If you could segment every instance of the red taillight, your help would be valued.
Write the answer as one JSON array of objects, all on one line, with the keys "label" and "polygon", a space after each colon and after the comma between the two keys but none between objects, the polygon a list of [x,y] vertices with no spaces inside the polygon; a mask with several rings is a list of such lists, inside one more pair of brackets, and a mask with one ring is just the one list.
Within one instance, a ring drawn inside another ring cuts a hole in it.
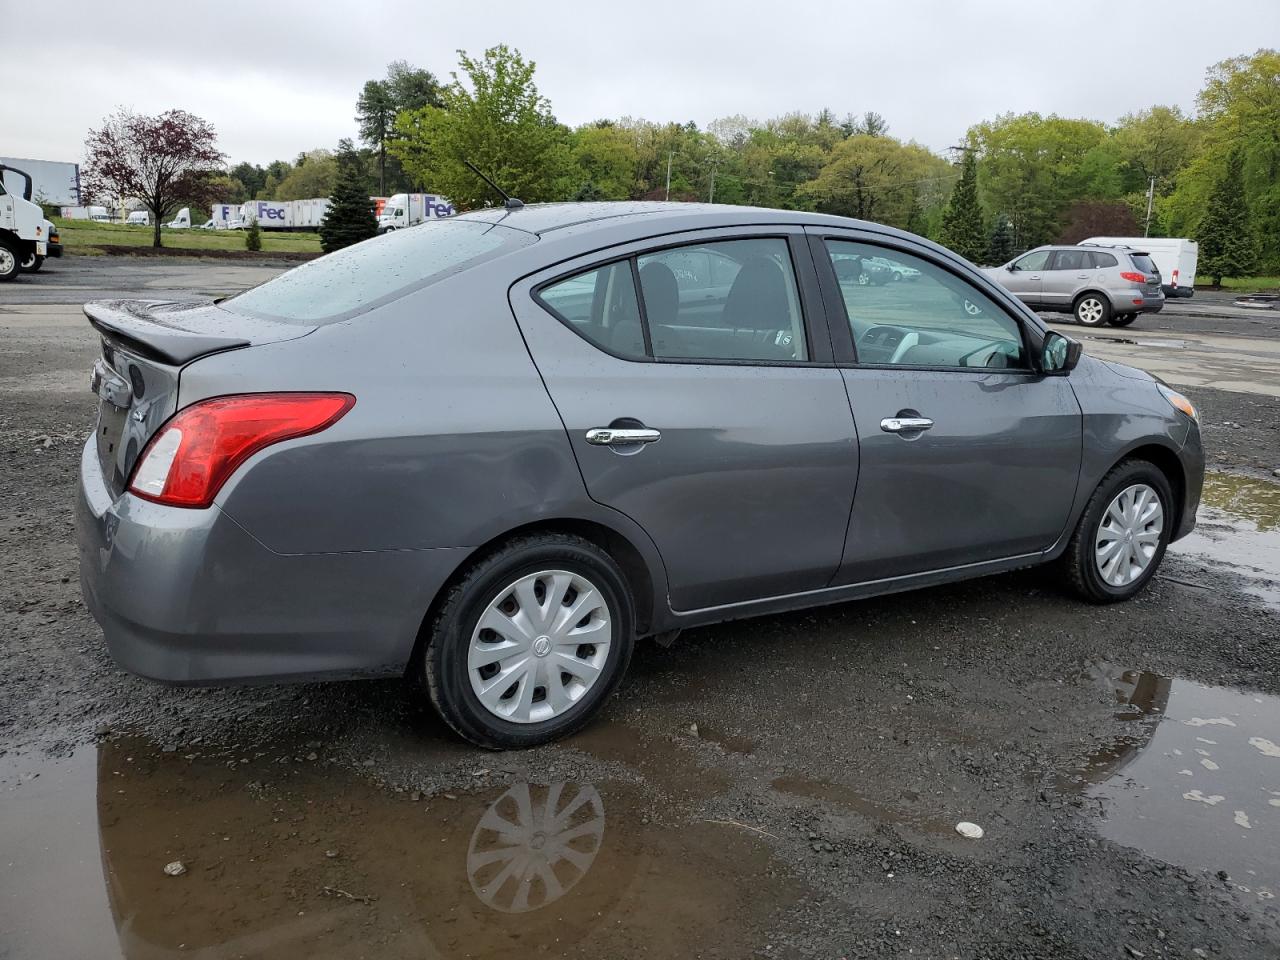
[{"label": "red taillight", "polygon": [[338,421],[354,405],[356,397],[345,393],[278,393],[228,396],[199,402],[178,412],[152,438],[141,454],[129,482],[129,490],[140,497],[166,505],[197,508],[208,507],[226,480],[248,458],[268,445],[318,432]]},{"label": "red taillight", "polygon": [[1146,277],[1144,274],[1130,271],[1124,271],[1119,275],[1124,279],[1136,283],[1146,283]]}]

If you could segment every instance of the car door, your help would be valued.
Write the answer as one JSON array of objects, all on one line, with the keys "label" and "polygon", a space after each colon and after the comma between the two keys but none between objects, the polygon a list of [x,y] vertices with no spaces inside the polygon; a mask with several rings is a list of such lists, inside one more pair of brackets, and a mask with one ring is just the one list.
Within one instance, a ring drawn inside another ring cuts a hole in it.
[{"label": "car door", "polygon": [[[514,285],[509,297],[522,333],[564,424],[590,496],[636,521],[651,537],[665,562],[671,608],[684,611],[824,588],[839,566],[857,474],[858,446],[841,373],[834,367],[811,259],[799,228],[761,233],[739,228],[613,249],[604,264],[599,255],[577,259]],[[580,294],[588,277],[594,294],[584,311]]]},{"label": "car door", "polygon": [[1043,282],[1045,268],[1048,262],[1050,251],[1044,250],[1034,250],[1015,260],[1005,267],[998,281],[1008,290],[1029,306],[1038,307],[1042,304]]},{"label": "car door", "polygon": [[[830,313],[834,349],[843,374],[860,441],[860,475],[837,584],[882,580],[1021,556],[1029,558],[1052,545],[1064,532],[1075,492],[1081,455],[1083,417],[1067,378],[1037,374],[1028,361],[1033,339],[1023,327],[1024,321],[966,278],[960,268],[907,241],[882,242],[869,234],[843,234],[811,228],[811,243]],[[833,257],[880,255],[921,272],[916,282],[873,288],[840,282],[831,266]]]},{"label": "car door", "polygon": [[1041,301],[1044,308],[1054,310],[1069,310],[1077,292],[1089,285],[1094,270],[1090,251],[1082,249],[1054,250],[1043,274]]}]

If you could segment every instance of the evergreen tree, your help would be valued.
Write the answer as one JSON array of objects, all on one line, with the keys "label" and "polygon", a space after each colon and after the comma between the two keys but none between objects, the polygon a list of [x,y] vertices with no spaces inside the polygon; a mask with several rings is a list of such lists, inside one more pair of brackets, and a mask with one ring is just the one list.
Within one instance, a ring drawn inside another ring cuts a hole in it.
[{"label": "evergreen tree", "polygon": [[966,151],[962,163],[961,177],[954,187],[943,216],[939,241],[961,256],[973,262],[981,262],[987,252],[988,244],[977,194],[976,160],[973,151]]},{"label": "evergreen tree", "polygon": [[1237,146],[1230,154],[1222,177],[1216,182],[1197,232],[1200,271],[1212,279],[1215,286],[1220,286],[1223,277],[1248,277],[1257,271],[1257,248],[1244,191],[1243,152]]},{"label": "evergreen tree", "polygon": [[245,246],[248,251],[260,251],[262,248],[261,229],[257,220],[253,219],[248,230],[245,235]]},{"label": "evergreen tree", "polygon": [[347,142],[337,156],[338,173],[327,211],[319,229],[322,249],[328,253],[376,236],[377,224],[373,202],[365,192],[364,179],[357,155]]},{"label": "evergreen tree", "polygon": [[1012,223],[1006,215],[1000,215],[997,219],[991,235],[988,251],[988,261],[992,264],[1004,264],[1010,261],[1018,251],[1016,247]]}]

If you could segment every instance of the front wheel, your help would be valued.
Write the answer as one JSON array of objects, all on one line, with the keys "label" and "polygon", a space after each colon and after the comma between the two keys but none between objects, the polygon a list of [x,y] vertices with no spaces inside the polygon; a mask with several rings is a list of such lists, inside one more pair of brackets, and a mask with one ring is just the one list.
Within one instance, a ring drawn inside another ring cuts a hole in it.
[{"label": "front wheel", "polygon": [[4,241],[0,239],[0,282],[12,281],[19,274],[21,267],[21,259],[20,254]]},{"label": "front wheel", "polygon": [[1110,325],[1117,327],[1122,327],[1130,325],[1137,319],[1137,313],[1127,313],[1114,316],[1109,321]]},{"label": "front wheel", "polygon": [[1104,477],[1087,504],[1062,560],[1071,583],[1082,597],[1096,603],[1110,603],[1129,599],[1141,590],[1155,574],[1162,560],[1172,532],[1174,519],[1172,490],[1164,473],[1152,463],[1141,460],[1125,460],[1115,467]]},{"label": "front wheel", "polygon": [[45,257],[32,253],[21,263],[20,268],[23,272],[32,273],[38,272],[42,267]]},{"label": "front wheel", "polygon": [[433,624],[421,665],[429,696],[441,716],[460,736],[482,747],[497,749],[535,746],[574,733],[590,720],[620,681],[629,662],[634,642],[634,605],[625,579],[615,562],[594,544],[572,536],[552,534],[518,539],[474,565],[449,592]]},{"label": "front wheel", "polygon": [[1076,321],[1084,326],[1095,327],[1105,324],[1110,318],[1111,312],[1110,303],[1102,296],[1095,294],[1085,294],[1076,301],[1073,311]]}]

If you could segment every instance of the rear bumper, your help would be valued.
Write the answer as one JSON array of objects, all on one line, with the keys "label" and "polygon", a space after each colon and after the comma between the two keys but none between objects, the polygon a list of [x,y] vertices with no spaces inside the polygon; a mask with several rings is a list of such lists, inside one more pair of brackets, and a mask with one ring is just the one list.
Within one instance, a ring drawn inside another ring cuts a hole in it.
[{"label": "rear bumper", "polygon": [[1162,286],[1162,291],[1167,299],[1188,299],[1192,297],[1194,293],[1194,287],[1175,287],[1174,286]]},{"label": "rear bumper", "polygon": [[81,589],[87,606],[101,626],[112,656],[123,669],[152,679],[181,684],[401,675],[411,657],[421,622],[434,596],[464,554],[454,549],[287,555],[271,552],[215,506],[203,511],[166,507],[125,494],[114,501],[102,478],[92,437],[83,450],[76,508]]}]

